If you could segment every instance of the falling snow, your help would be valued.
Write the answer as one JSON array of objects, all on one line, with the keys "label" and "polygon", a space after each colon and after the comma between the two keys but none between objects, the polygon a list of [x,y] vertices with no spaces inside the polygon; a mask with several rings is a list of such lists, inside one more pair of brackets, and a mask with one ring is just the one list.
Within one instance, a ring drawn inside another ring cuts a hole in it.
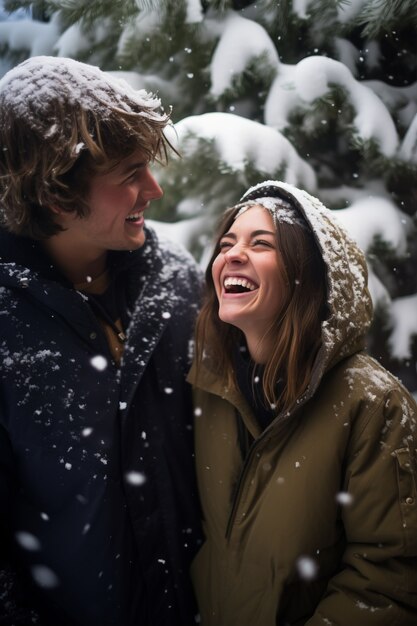
[{"label": "falling snow", "polygon": [[146,477],[145,476],[142,472],[134,471],[130,471],[125,474],[125,478],[128,483],[133,486],[139,486],[143,485],[146,481]]},{"label": "falling snow", "polygon": [[37,537],[32,534],[28,532],[20,531],[15,534],[16,539],[20,546],[27,550],[32,551],[36,551],[41,549],[41,545]]},{"label": "falling snow", "polygon": [[36,584],[46,589],[51,589],[57,587],[59,584],[59,580],[57,576],[54,571],[45,565],[39,564],[31,567],[32,576]]},{"label": "falling snow", "polygon": [[302,579],[307,580],[312,580],[317,577],[318,570],[318,566],[317,562],[313,559],[309,557],[300,557],[297,561],[296,565],[299,574]]}]

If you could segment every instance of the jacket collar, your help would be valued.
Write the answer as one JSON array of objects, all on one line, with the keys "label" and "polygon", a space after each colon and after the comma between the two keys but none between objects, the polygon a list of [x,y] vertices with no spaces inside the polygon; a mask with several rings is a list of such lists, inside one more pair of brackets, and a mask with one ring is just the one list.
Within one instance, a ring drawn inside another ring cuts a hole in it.
[{"label": "jacket collar", "polygon": [[[0,227],[0,265],[7,264],[9,268],[13,265],[22,271],[26,269],[26,276],[35,274],[54,281],[70,286],[69,282],[58,269],[44,249],[40,241],[34,240],[29,238],[18,236],[8,232]],[[2,285],[5,278],[1,277]]]},{"label": "jacket collar", "polygon": [[[109,269],[114,276],[125,270],[128,307],[131,313],[130,327],[135,336],[148,337],[147,349],[142,351],[143,346],[127,346],[127,356],[130,348],[132,355],[141,354],[150,355],[168,320],[176,297],[172,287],[178,267],[175,263],[167,263],[164,251],[158,243],[155,233],[151,229],[146,229],[146,243],[139,249],[132,252],[110,252],[109,257]],[[0,286],[24,291],[46,309],[54,312],[66,319],[82,337],[88,338],[95,320],[95,316],[86,304],[87,297],[74,289],[72,284],[62,275],[45,252],[40,242],[17,236],[0,230]],[[165,317],[158,314],[158,310],[165,313]]]},{"label": "jacket collar", "polygon": [[[72,283],[65,277],[45,250],[40,241],[15,235],[0,227],[0,285],[20,287],[20,277],[24,277],[24,282],[31,280],[52,281],[60,284],[65,287],[72,288]],[[108,257],[108,269],[113,276],[133,265],[137,265],[139,272],[142,268],[147,275],[150,271],[158,276],[164,268],[163,276],[166,281],[170,279],[170,267],[163,268],[163,259],[158,247],[155,232],[145,227],[146,239],[144,246],[134,251],[110,251]]]}]

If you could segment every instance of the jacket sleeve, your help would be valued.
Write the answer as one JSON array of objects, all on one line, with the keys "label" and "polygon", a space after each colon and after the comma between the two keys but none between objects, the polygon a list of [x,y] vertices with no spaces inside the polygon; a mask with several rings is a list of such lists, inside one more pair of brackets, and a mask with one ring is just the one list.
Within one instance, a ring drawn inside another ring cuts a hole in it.
[{"label": "jacket sleeve", "polygon": [[342,517],[347,543],[341,570],[330,580],[326,593],[311,619],[306,622],[306,626],[332,625],[345,626],[415,626],[417,622],[417,495],[416,491],[417,473],[417,411],[415,402],[402,387],[398,386],[387,393],[372,412],[368,410],[365,425],[358,423],[352,434],[346,466],[344,490],[349,494],[350,503],[342,508]]},{"label": "jacket sleeve", "polygon": [[17,487],[15,477],[14,461],[12,447],[6,431],[0,422],[0,626],[23,626],[34,623],[40,626],[37,612],[29,607],[26,603],[26,599],[21,585],[19,573],[13,563],[11,551],[11,532],[9,514],[11,507],[11,500],[13,492]]}]

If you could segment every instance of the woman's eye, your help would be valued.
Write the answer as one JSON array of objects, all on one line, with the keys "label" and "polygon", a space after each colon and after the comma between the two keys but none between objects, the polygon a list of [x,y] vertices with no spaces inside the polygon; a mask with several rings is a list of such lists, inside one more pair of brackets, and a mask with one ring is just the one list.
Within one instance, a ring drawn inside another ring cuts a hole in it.
[{"label": "woman's eye", "polygon": [[255,246],[256,245],[265,246],[271,248],[275,247],[274,246],[271,242],[265,240],[257,239],[253,241],[253,245]]},{"label": "woman's eye", "polygon": [[232,247],[232,246],[231,242],[225,241],[219,243],[219,249],[222,250]]}]

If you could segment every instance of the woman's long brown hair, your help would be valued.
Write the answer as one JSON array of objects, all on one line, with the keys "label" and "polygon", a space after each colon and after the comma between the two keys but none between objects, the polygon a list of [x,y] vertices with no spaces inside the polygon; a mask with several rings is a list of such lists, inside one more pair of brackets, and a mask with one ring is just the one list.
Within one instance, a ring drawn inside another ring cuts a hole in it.
[{"label": "woman's long brown hair", "polygon": [[[266,400],[280,412],[289,412],[307,388],[310,380],[314,361],[321,343],[321,324],[326,314],[326,268],[311,230],[293,223],[279,222],[276,232],[277,251],[284,266],[284,282],[287,288],[284,303],[279,315],[271,327],[265,329],[265,335],[273,344],[273,348],[264,368],[262,384]],[[206,290],[205,299],[196,324],[196,363],[198,372],[206,357],[210,362],[210,368],[218,373],[225,381],[228,386],[236,386],[233,361],[233,355],[236,348],[243,340],[243,333],[237,328],[220,320],[218,313],[218,302],[212,277],[212,265],[219,252],[219,242],[223,234],[229,230],[239,209],[234,207],[226,211],[219,225],[215,248],[206,271]],[[277,382],[280,378],[283,384],[277,393]]]}]

